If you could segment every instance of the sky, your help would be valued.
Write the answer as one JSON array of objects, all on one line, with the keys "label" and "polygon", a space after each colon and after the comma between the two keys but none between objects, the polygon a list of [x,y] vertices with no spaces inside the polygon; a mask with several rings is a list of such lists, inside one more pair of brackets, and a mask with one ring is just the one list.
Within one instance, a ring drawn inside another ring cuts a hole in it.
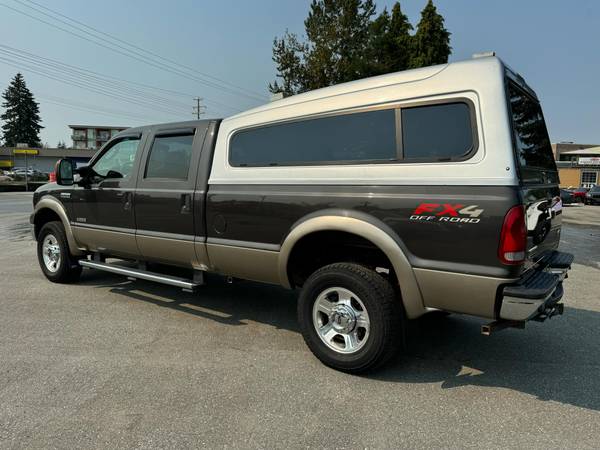
[{"label": "sky", "polygon": [[[192,119],[193,97],[202,97],[207,107],[204,117],[223,117],[268,101],[267,84],[275,78],[275,68],[271,58],[273,39],[288,30],[303,36],[303,22],[308,12],[310,0],[255,0],[251,1],[159,0],[76,0],[0,0],[0,90],[4,90],[17,71],[21,70],[31,91],[39,102],[44,128],[41,134],[42,141],[53,147],[61,140],[71,143],[68,124],[132,126],[161,122]],[[600,2],[595,0],[502,0],[434,0],[451,34],[452,61],[467,59],[476,52],[493,51],[527,80],[541,99],[552,142],[569,141],[600,145]],[[137,46],[139,56],[144,49],[187,67],[186,68],[159,60],[153,65],[120,54],[68,33],[77,33],[93,41],[90,29],[76,30],[77,24],[64,25],[40,13],[52,14],[43,6],[121,40]],[[16,56],[24,51],[34,55],[34,60],[44,57],[111,77],[101,85],[90,79],[73,81],[54,72],[52,79],[37,72],[49,70],[29,59],[29,66]],[[404,0],[401,7],[415,27],[427,0]],[[62,27],[63,31],[19,13],[15,9]],[[392,6],[394,1],[375,0],[379,11]],[[121,80],[153,86],[160,90],[129,84],[124,88]],[[134,95],[128,87],[144,91]]]}]

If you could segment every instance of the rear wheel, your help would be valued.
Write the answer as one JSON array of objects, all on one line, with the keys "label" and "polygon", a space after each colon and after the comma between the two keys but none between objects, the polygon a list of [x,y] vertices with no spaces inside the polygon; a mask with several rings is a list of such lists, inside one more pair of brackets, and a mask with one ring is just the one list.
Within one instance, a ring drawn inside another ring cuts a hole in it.
[{"label": "rear wheel", "polygon": [[394,355],[400,346],[404,322],[402,307],[390,282],[374,271],[357,264],[347,263],[337,263],[323,267],[312,274],[304,284],[298,305],[298,317],[303,336],[311,351],[325,364],[336,369],[353,373],[364,372],[382,365]]},{"label": "rear wheel", "polygon": [[48,280],[59,283],[66,283],[76,281],[80,276],[82,269],[75,257],[70,254],[66,236],[62,223],[57,221],[53,221],[45,224],[40,231],[37,240],[37,246],[38,260],[42,271]]}]

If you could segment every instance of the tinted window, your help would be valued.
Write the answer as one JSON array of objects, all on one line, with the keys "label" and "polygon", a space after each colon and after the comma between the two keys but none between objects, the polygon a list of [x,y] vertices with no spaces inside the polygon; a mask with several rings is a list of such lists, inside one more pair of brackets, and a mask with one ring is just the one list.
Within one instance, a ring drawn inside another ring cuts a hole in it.
[{"label": "tinted window", "polygon": [[470,152],[473,147],[473,136],[470,111],[468,105],[464,103],[450,103],[445,104],[422,106],[402,109],[402,126],[403,154],[405,159],[419,159],[423,158],[436,160],[457,158],[465,155]]},{"label": "tinted window", "polygon": [[326,163],[394,160],[396,156],[395,121],[395,110],[389,109],[313,119],[275,125],[239,132],[232,137],[230,144],[230,163],[235,166],[296,165]]},{"label": "tinted window", "polygon": [[131,174],[133,167],[136,153],[140,142],[138,138],[130,138],[119,141],[102,154],[98,160],[94,163],[93,168],[94,172],[103,177],[116,178],[126,178]]},{"label": "tinted window", "polygon": [[522,168],[538,168],[556,171],[556,167],[553,156],[551,145],[542,112],[539,102],[523,91],[510,81],[508,87],[508,91],[512,116],[514,137],[518,162]]},{"label": "tinted window", "polygon": [[180,136],[159,136],[155,138],[148,159],[145,178],[152,178],[188,179],[188,176],[192,151],[193,135],[184,135]]}]

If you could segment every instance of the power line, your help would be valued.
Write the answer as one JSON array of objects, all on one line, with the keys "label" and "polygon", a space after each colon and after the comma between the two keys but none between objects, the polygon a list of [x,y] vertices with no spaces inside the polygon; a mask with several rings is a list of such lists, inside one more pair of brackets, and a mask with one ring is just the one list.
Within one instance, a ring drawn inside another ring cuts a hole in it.
[{"label": "power line", "polygon": [[[110,39],[124,44],[148,54],[196,73],[200,75],[242,91],[256,95],[260,98],[264,98],[264,94],[259,93],[236,85],[227,81],[200,71],[189,66],[185,65],[156,53],[119,38],[82,22],[43,5],[32,0],[24,0],[27,2],[35,5],[43,9],[80,25],[99,34],[106,36]],[[13,0],[27,7],[21,0]]]},{"label": "power line", "polygon": [[126,115],[122,115],[117,113],[111,113],[93,109],[91,108],[87,108],[78,106],[65,102],[58,102],[50,100],[44,99],[44,103],[62,107],[67,108],[70,110],[75,110],[92,113],[109,117],[122,117],[126,119],[141,120],[143,121],[145,119],[140,119]]},{"label": "power line", "polygon": [[70,69],[51,63],[47,63],[38,59],[4,50],[0,43],[0,54],[14,62],[16,61],[22,64],[32,64],[34,68],[44,70],[56,76],[59,76],[69,80],[76,80],[80,82],[90,83],[94,88],[104,88],[123,95],[127,98],[135,97],[147,103],[158,104],[170,107],[177,108],[187,109],[187,104],[181,102],[173,101],[167,98],[159,96],[155,94],[142,91],[136,88],[130,88],[124,85],[120,84],[72,69]]},{"label": "power line", "polygon": [[157,117],[148,116],[110,108],[105,108],[74,100],[42,93],[40,94],[36,94],[36,99],[40,99],[47,103],[76,108],[99,114],[111,115],[123,117],[136,120],[149,122],[150,121],[155,121]]},{"label": "power line", "polygon": [[53,20],[57,21],[77,30],[81,31],[84,35],[79,34],[55,24],[2,3],[0,5],[32,19],[99,46],[148,65],[159,69],[188,79],[231,94],[246,97],[250,99],[263,101],[265,98],[259,98],[255,96],[236,91],[232,89],[187,73],[179,69],[174,68],[141,53],[127,48],[121,45],[113,43],[106,39],[92,35],[87,31],[77,26],[43,12],[34,7],[25,4],[18,0],[13,0],[20,4],[33,10]]},{"label": "power line", "polygon": [[[173,101],[149,92],[139,91],[139,87],[167,94],[176,95],[180,97],[190,98],[194,95],[187,93],[158,87],[112,76],[101,73],[69,64],[12,47],[6,45],[0,44],[0,52],[14,57],[33,61],[37,66],[41,65],[50,66],[54,69],[72,75],[75,73],[86,78],[91,78],[95,81],[98,80],[102,83],[111,87],[115,87],[115,81],[119,85],[131,91],[133,89],[127,85],[135,86],[134,91],[149,97],[151,96],[161,100],[168,101],[187,109],[188,105],[181,102]],[[215,100],[206,99],[206,103],[211,103],[223,108],[236,112],[240,112],[241,110]]]},{"label": "power line", "polygon": [[4,61],[4,63],[20,70],[24,68],[28,71],[65,84],[78,87],[84,89],[121,101],[126,101],[136,105],[151,109],[169,113],[175,115],[183,115],[180,111],[168,110],[163,107],[147,103],[141,102],[141,101],[129,98],[124,98],[120,94],[97,88],[89,84],[72,80],[67,81],[67,80],[51,75],[39,68],[35,68],[29,65],[26,65],[22,63],[12,61],[5,58],[0,57],[0,61]]}]

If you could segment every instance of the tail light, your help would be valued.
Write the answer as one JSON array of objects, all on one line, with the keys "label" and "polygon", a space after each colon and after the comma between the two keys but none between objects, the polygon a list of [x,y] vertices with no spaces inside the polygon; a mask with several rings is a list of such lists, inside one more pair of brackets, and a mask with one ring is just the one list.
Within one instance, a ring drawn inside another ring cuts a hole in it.
[{"label": "tail light", "polygon": [[525,214],[523,206],[514,206],[509,210],[504,219],[500,237],[500,243],[498,253],[498,257],[503,264],[513,265],[522,263],[526,257],[527,231],[525,220]]}]

